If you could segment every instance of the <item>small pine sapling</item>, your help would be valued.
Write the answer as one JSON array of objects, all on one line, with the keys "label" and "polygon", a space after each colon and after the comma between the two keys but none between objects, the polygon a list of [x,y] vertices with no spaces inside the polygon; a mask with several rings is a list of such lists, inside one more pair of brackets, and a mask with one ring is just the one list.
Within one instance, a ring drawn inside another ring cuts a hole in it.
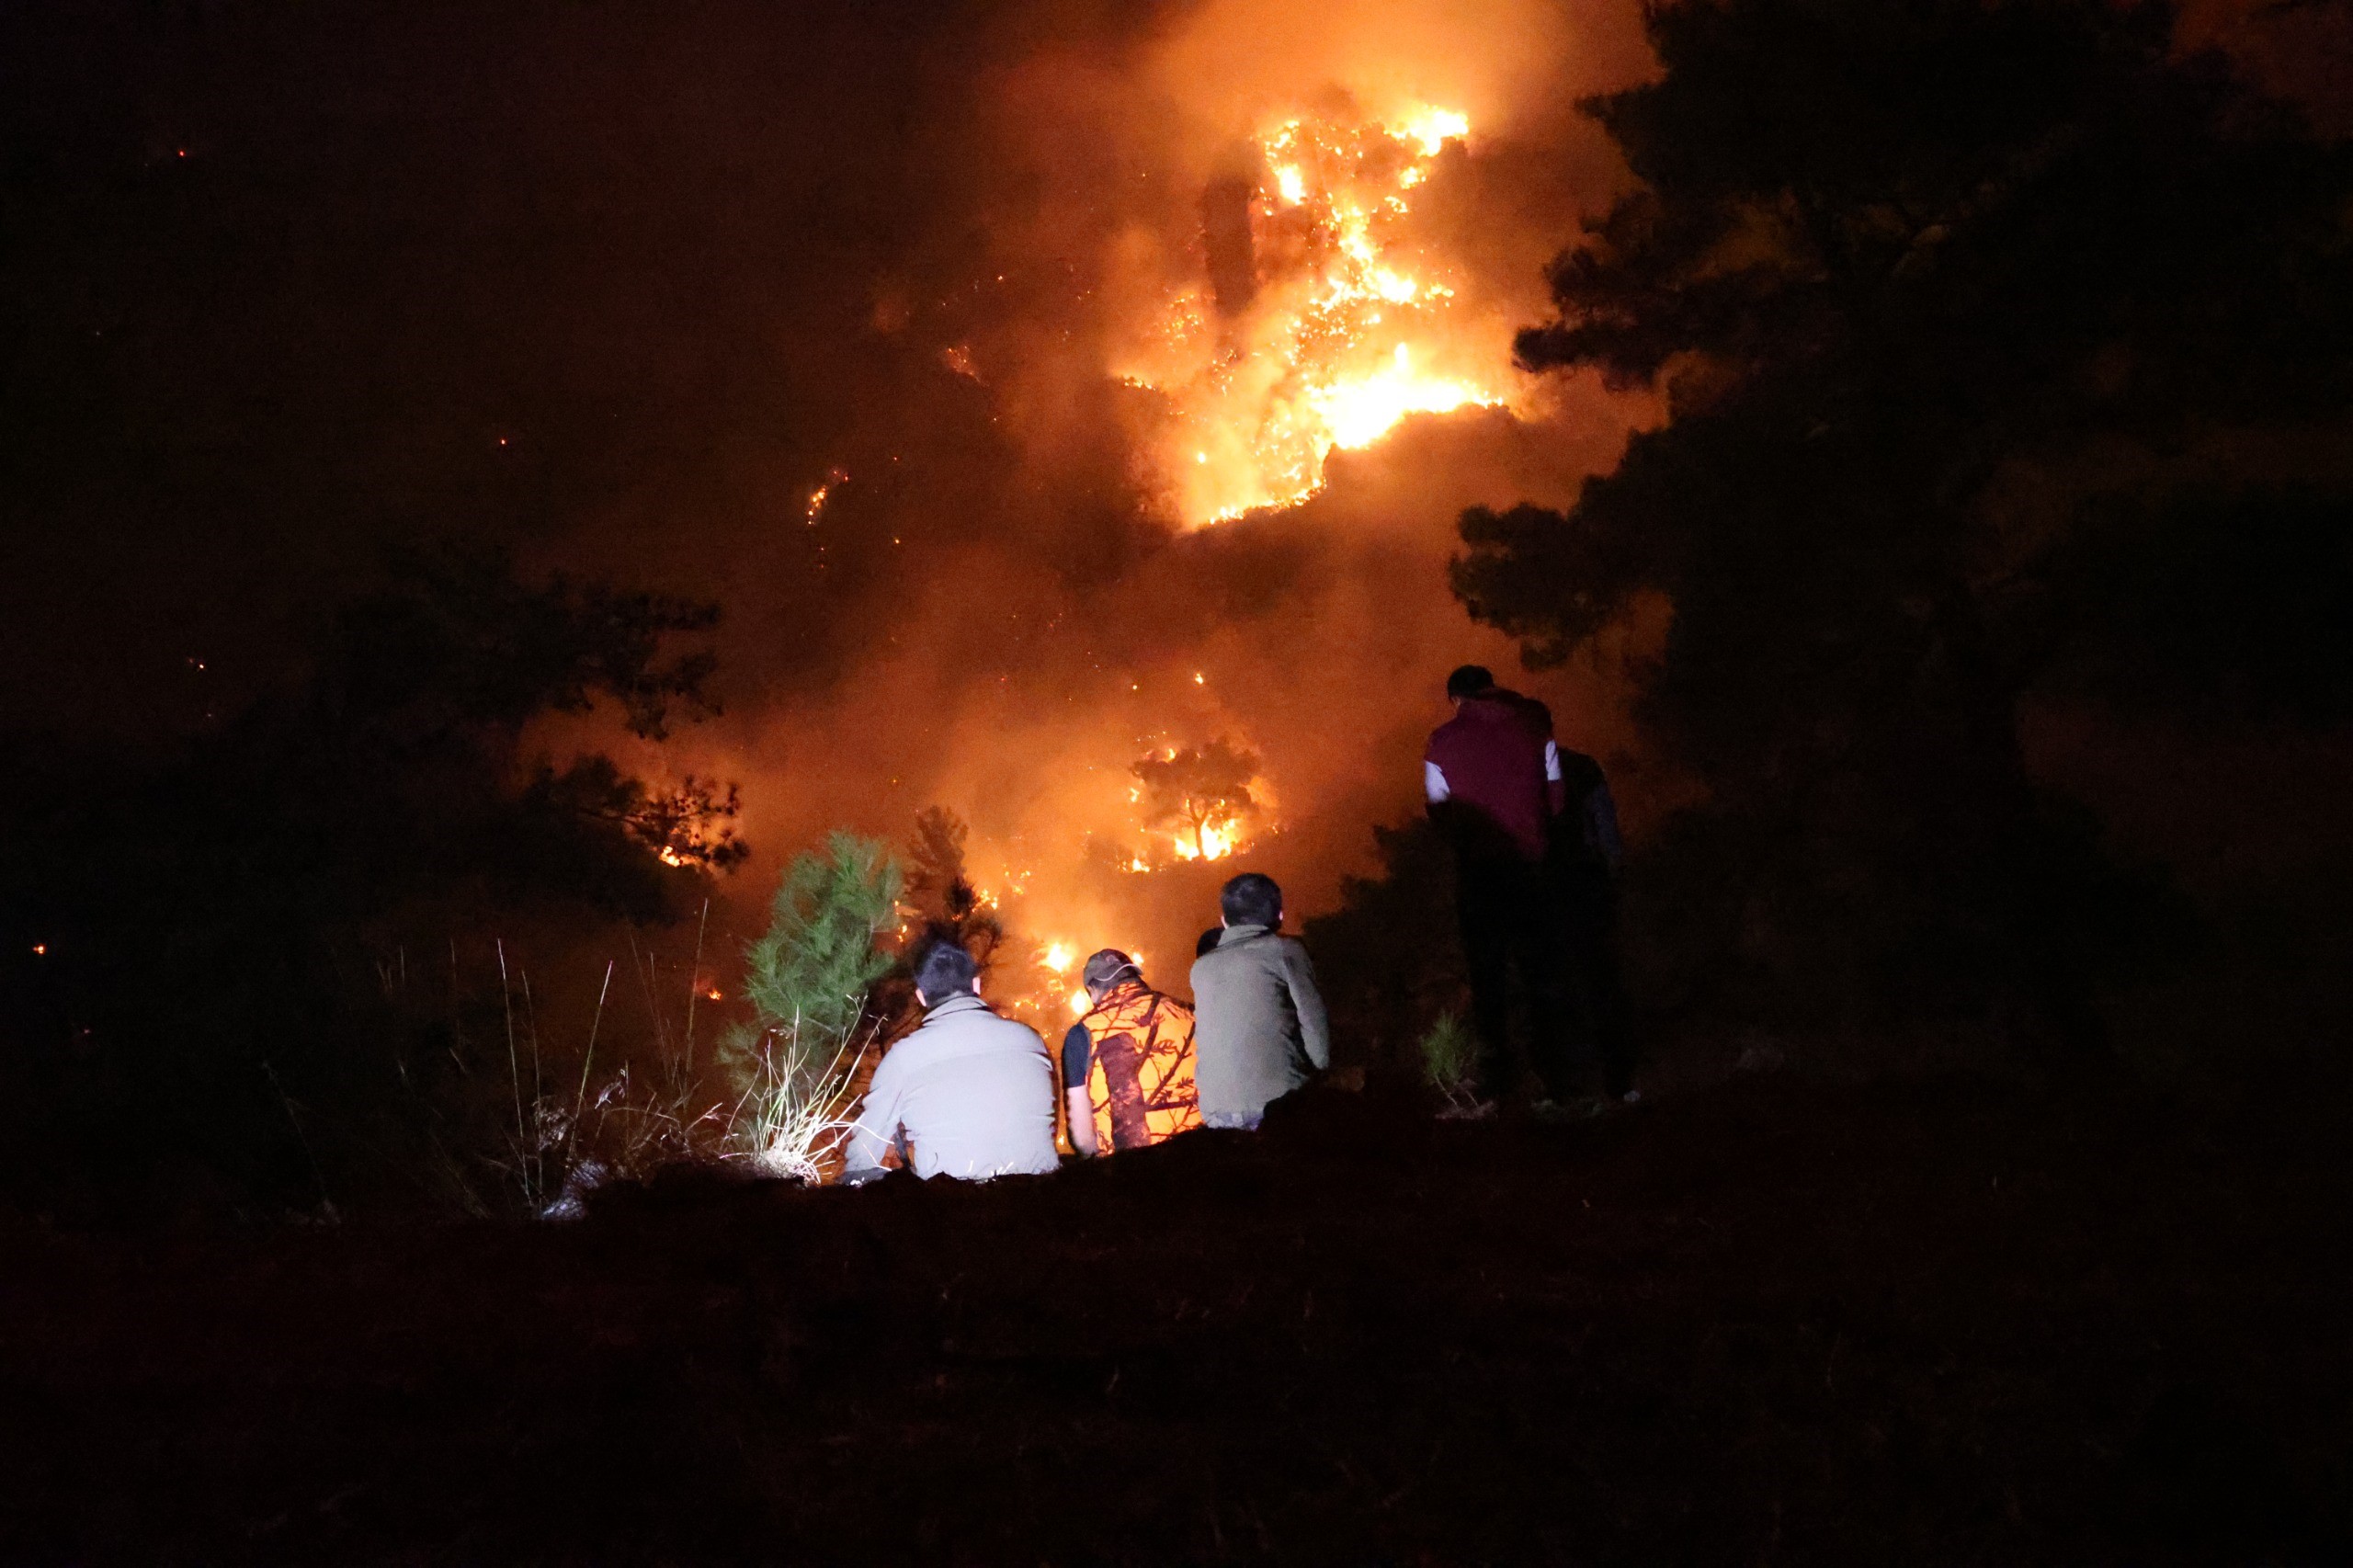
[{"label": "small pine sapling", "polygon": [[873,1032],[867,1017],[870,993],[893,962],[876,944],[897,926],[904,875],[882,844],[836,832],[823,850],[796,857],[775,896],[768,930],[745,947],[745,994],[756,1011],[755,1022],[731,1029],[722,1041],[721,1061],[742,1085],[730,1131],[750,1156],[785,1174],[813,1181],[847,1125],[839,1116]]},{"label": "small pine sapling", "polygon": [[1459,1015],[1450,1011],[1441,1014],[1420,1038],[1419,1046],[1425,1080],[1441,1096],[1449,1109],[1465,1113],[1474,1108],[1480,1101],[1476,1079],[1478,1041]]}]

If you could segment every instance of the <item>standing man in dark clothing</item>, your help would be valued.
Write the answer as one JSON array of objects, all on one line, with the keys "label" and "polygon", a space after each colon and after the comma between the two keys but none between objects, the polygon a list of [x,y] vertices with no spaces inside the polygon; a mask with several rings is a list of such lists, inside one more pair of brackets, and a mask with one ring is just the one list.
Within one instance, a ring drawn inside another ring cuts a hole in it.
[{"label": "standing man in dark clothing", "polygon": [[1586,754],[1555,748],[1564,807],[1554,816],[1548,851],[1548,872],[1559,914],[1571,1021],[1599,1064],[1604,1098],[1630,1104],[1641,1099],[1631,1082],[1633,1062],[1627,1004],[1617,960],[1617,878],[1624,856],[1614,803],[1600,765]]},{"label": "standing man in dark clothing", "polygon": [[1530,1057],[1552,1100],[1563,1099],[1569,1087],[1568,1032],[1574,1010],[1602,1062],[1605,1095],[1615,1100],[1632,1097],[1624,1019],[1609,945],[1614,872],[1622,851],[1607,783],[1591,757],[1560,751],[1544,705],[1497,687],[1486,668],[1468,665],[1451,673],[1446,687],[1457,715],[1432,733],[1425,759],[1425,788],[1430,816],[1456,852],[1459,914],[1482,1052],[1483,1112],[1510,1090],[1510,975],[1517,969],[1529,994],[1532,1026]]}]

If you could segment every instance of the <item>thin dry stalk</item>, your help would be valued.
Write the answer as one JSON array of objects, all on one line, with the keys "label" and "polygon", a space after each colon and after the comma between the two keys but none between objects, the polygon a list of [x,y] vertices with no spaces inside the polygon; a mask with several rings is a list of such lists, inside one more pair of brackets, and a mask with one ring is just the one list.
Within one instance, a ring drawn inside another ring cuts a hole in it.
[{"label": "thin dry stalk", "polygon": [[654,990],[655,962],[652,955],[642,952],[633,929],[629,937],[632,953],[632,970],[646,1006],[650,1024],[654,1031],[657,1051],[665,1062],[669,1053],[670,1037]]},{"label": "thin dry stalk", "polygon": [[502,938],[498,938],[496,947],[502,983],[502,996],[505,1013],[506,1040],[510,1062],[510,1084],[513,1093],[517,1157],[529,1147],[519,1088],[519,1063],[516,1048],[511,989]]},{"label": "thin dry stalk", "polygon": [[593,1063],[597,1040],[616,960],[609,960],[600,992],[585,1055],[575,1102],[574,1123],[575,1130],[585,1105],[585,1093]]},{"label": "thin dry stalk", "polygon": [[694,957],[689,972],[688,992],[682,1053],[688,1064],[691,1062],[693,1050],[695,1017],[700,988],[700,960],[704,947],[710,901],[707,897],[702,903]]},{"label": "thin dry stalk", "polygon": [[339,1216],[333,1203],[310,1139],[292,1101],[286,1092],[272,1062],[265,1059],[262,1063],[263,1069],[279,1099],[312,1171],[321,1199],[322,1214],[330,1222],[339,1221]]},{"label": "thin dry stalk", "polygon": [[544,1137],[536,1133],[536,1125],[545,1100],[542,1083],[541,1058],[534,1003],[527,968],[517,968],[526,1002],[527,1032],[532,1050],[534,1091],[531,1100],[535,1134],[529,1139],[522,1153],[529,1174],[526,1199],[536,1206],[545,1189]]}]

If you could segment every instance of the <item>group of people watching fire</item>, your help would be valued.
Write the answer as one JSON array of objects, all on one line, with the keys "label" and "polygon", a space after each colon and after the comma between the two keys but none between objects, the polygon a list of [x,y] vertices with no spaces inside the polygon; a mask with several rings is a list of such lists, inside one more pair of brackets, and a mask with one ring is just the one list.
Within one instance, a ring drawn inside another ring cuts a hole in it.
[{"label": "group of people watching fire", "polygon": [[[1518,1075],[1510,1040],[1514,973],[1529,1004],[1529,1059],[1543,1092],[1526,1107],[1540,1117],[1571,1100],[1578,1036],[1599,1068],[1602,1105],[1635,1101],[1625,1009],[1610,949],[1616,873],[1623,853],[1610,792],[1595,760],[1558,745],[1544,705],[1498,687],[1486,668],[1466,665],[1446,683],[1455,716],[1431,733],[1423,767],[1427,808],[1455,853],[1458,915],[1480,1049],[1476,1100],[1443,1114],[1483,1119],[1513,1101]],[[1282,890],[1266,874],[1243,872],[1221,890],[1221,926],[1205,934],[1191,971],[1192,1006],[1152,987],[1129,954],[1107,948],[1087,958],[1081,974],[1088,1006],[1063,1039],[1059,1066],[1073,1151],[1095,1158],[1148,1146],[1202,1127],[1255,1131],[1269,1107],[1331,1064],[1329,1020],[1303,944],[1282,932]],[[895,1162],[920,1175],[975,1179],[1051,1171],[1060,1165],[1053,1061],[1036,1031],[991,1009],[982,998],[977,960],[957,941],[937,940],[915,956],[913,976],[924,1019],[880,1062],[847,1147],[845,1181],[870,1180]]]}]

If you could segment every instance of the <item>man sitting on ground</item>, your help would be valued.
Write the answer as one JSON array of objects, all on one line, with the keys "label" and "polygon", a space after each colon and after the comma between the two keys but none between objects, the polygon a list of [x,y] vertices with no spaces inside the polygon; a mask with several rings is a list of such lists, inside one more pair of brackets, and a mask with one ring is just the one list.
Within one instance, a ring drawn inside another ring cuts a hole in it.
[{"label": "man sitting on ground", "polygon": [[1199,1106],[1204,1124],[1213,1128],[1256,1129],[1268,1103],[1306,1083],[1311,1070],[1328,1069],[1330,1059],[1327,1017],[1304,945],[1279,933],[1282,911],[1281,892],[1275,881],[1260,873],[1243,873],[1225,883],[1221,901],[1223,927],[1216,946],[1197,960],[1190,973],[1197,1012],[1196,1048]]},{"label": "man sitting on ground", "polygon": [[1092,1006],[1064,1036],[1062,1061],[1073,1147],[1081,1154],[1104,1154],[1147,1146],[1201,1126],[1196,1085],[1193,1013],[1180,1003],[1148,987],[1135,961],[1123,952],[1106,949],[1088,958],[1081,980]]},{"label": "man sitting on ground", "polygon": [[924,1178],[943,1175],[966,1180],[1057,1169],[1052,1062],[1035,1030],[994,1013],[980,998],[976,962],[960,943],[945,938],[933,941],[915,960],[915,977],[918,1003],[927,1010],[920,1026],[894,1045],[877,1068],[847,1150],[845,1181],[859,1181],[880,1174],[887,1151],[897,1148],[904,1164]]}]

